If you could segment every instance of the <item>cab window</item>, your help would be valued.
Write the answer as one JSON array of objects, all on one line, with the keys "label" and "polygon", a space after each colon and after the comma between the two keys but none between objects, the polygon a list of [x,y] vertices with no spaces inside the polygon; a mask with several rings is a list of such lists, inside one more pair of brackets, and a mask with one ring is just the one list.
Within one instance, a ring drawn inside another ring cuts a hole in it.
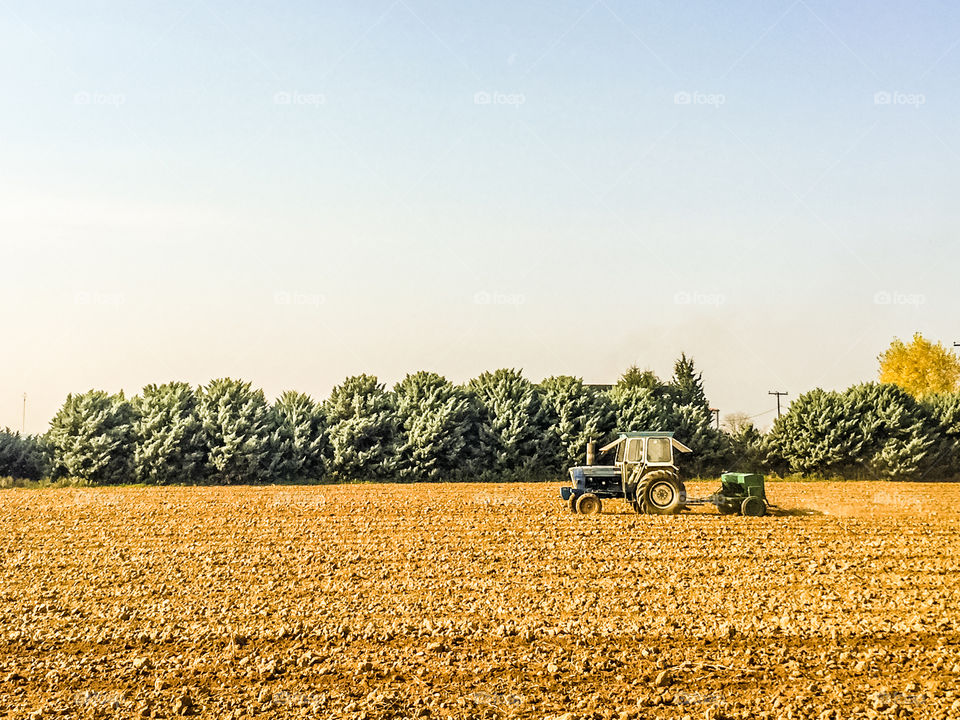
[{"label": "cab window", "polygon": [[647,463],[666,463],[671,462],[671,443],[669,438],[649,438],[647,444]]},{"label": "cab window", "polygon": [[629,463],[636,463],[642,461],[643,453],[643,438],[632,438],[627,441],[626,460]]}]

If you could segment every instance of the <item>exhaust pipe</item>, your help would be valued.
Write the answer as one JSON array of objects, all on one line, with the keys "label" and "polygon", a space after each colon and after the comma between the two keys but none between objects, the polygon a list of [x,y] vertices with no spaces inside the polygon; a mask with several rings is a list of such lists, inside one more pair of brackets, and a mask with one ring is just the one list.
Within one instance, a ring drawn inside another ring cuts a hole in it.
[{"label": "exhaust pipe", "polygon": [[594,465],[595,461],[595,441],[589,441],[586,446],[586,465],[589,466]]}]

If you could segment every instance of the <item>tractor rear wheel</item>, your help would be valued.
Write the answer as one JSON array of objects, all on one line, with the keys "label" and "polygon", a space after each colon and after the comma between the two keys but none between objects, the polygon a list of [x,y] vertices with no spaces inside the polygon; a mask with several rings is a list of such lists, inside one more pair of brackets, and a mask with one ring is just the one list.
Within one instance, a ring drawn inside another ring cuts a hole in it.
[{"label": "tractor rear wheel", "polygon": [[745,516],[759,517],[766,515],[766,505],[762,498],[756,497],[749,497],[744,499],[741,506],[741,513]]},{"label": "tractor rear wheel", "polygon": [[661,515],[678,514],[683,510],[685,502],[685,489],[677,476],[665,470],[654,470],[643,477],[637,489],[637,500],[640,504],[644,513]]},{"label": "tractor rear wheel", "polygon": [[577,513],[577,505],[578,495],[571,494],[568,500],[568,506],[570,511],[575,514]]},{"label": "tractor rear wheel", "polygon": [[595,495],[591,493],[587,493],[582,495],[581,495],[577,501],[577,513],[586,515],[599,514],[601,511],[602,507],[600,499]]}]

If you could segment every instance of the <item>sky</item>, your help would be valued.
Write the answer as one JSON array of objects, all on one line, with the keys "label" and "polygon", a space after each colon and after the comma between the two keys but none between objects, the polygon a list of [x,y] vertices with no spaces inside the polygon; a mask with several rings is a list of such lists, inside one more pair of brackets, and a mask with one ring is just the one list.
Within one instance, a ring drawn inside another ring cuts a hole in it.
[{"label": "sky", "polygon": [[407,373],[429,368],[458,383],[497,367],[521,368],[532,381],[565,373],[610,384],[632,363],[668,378],[681,351],[695,358],[711,403],[722,413],[747,412],[761,427],[774,418],[772,390],[787,391],[785,402],[814,387],[840,388],[877,378],[877,357],[895,336],[960,342],[957,290],[960,152],[960,5],[950,2],[835,3],[822,0],[466,2],[407,0],[257,3],[239,0],[51,2],[0,1],[0,296],[4,340],[0,359],[0,425],[20,429],[26,392],[26,431],[42,433],[67,394],[95,388],[134,394],[146,383],[240,376],[274,396],[294,388],[320,399],[347,376],[367,372],[391,386]]}]

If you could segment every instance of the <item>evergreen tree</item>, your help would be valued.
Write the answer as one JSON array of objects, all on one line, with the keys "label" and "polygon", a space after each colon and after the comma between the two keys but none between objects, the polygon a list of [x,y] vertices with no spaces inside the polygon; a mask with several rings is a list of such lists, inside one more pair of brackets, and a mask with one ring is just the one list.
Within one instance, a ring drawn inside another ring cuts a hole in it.
[{"label": "evergreen tree", "polygon": [[960,476],[960,393],[943,393],[926,396],[923,405],[925,411],[935,425],[937,440],[935,447],[931,450],[932,457],[930,473],[931,479],[952,479]]},{"label": "evergreen tree", "polygon": [[272,480],[268,475],[270,450],[269,437],[270,422],[269,407],[261,390],[252,390],[250,383],[227,378],[212,381],[200,390],[198,409],[207,451],[207,472],[213,482],[227,484],[254,483]]},{"label": "evergreen tree", "polygon": [[863,462],[865,455],[865,439],[857,417],[850,415],[848,404],[841,393],[825,391],[819,388],[803,394],[792,402],[787,412],[775,421],[771,432],[770,445],[771,452],[782,458],[793,472],[808,474],[815,473],[825,475],[851,472]]},{"label": "evergreen tree", "polygon": [[591,441],[602,441],[613,433],[616,421],[615,410],[608,394],[597,392],[583,384],[582,379],[568,376],[558,376],[545,379],[539,384],[547,419],[547,432],[554,440],[557,452],[551,466],[553,470],[562,471],[572,465],[583,464],[586,442]]},{"label": "evergreen tree", "polygon": [[318,482],[324,478],[326,466],[325,456],[328,446],[322,407],[306,394],[288,390],[276,400],[270,411],[270,452],[266,474],[275,481],[289,482],[300,481]]},{"label": "evergreen tree", "polygon": [[673,377],[670,384],[671,394],[676,405],[692,405],[709,411],[709,406],[703,386],[702,379],[702,373],[697,373],[692,359],[682,353],[680,357],[675,363]]},{"label": "evergreen tree", "polygon": [[397,442],[397,473],[399,478],[408,481],[436,481],[463,478],[474,462],[477,431],[477,412],[469,395],[463,388],[454,385],[436,373],[424,371],[408,375],[394,387],[398,433]]},{"label": "evergreen tree", "polygon": [[768,469],[764,436],[748,418],[731,424],[730,430],[726,435],[727,445],[727,452],[723,463],[725,469],[733,471],[756,472],[761,472]]},{"label": "evergreen tree", "polygon": [[642,370],[635,363],[626,370],[618,381],[617,385],[621,387],[630,388],[643,388],[651,390],[657,389],[663,387],[663,384],[654,372],[650,369]]},{"label": "evergreen tree", "polygon": [[397,468],[395,449],[397,426],[394,398],[374,376],[362,375],[347,378],[341,385],[334,388],[323,409],[330,445],[331,460],[330,465],[331,475],[340,480],[385,480],[395,477]]},{"label": "evergreen tree", "polygon": [[619,383],[607,393],[614,409],[616,431],[652,431],[671,430],[668,426],[671,407],[669,402],[665,402],[663,397],[658,395],[656,389]]},{"label": "evergreen tree", "polygon": [[500,369],[493,372],[486,372],[468,382],[468,389],[476,400],[479,413],[478,446],[482,463],[477,469],[486,477],[503,481],[512,480],[526,480],[544,476],[548,472],[555,449],[554,441],[548,434],[548,423],[541,396],[536,386],[524,378],[521,372],[511,369]]},{"label": "evergreen tree", "polygon": [[320,482],[326,472],[327,435],[323,417],[323,408],[307,394],[288,390],[275,401],[270,409],[270,453],[267,475],[275,481],[284,482]]},{"label": "evergreen tree", "polygon": [[77,478],[93,484],[115,484],[130,482],[134,479],[133,457],[135,412],[122,393],[111,395],[102,391],[92,390],[84,394],[68,395],[64,404],[52,420],[45,440],[51,455],[51,475],[56,478],[66,477]]},{"label": "evergreen tree", "polygon": [[41,479],[46,471],[45,452],[40,438],[32,435],[22,435],[18,432],[6,428],[0,432],[0,477],[9,477],[36,481]]},{"label": "evergreen tree", "polygon": [[195,483],[203,480],[206,467],[206,451],[196,394],[190,385],[180,382],[173,382],[161,385],[149,384],[131,401],[136,414],[134,425],[135,442],[134,465],[138,481],[148,484]]},{"label": "evergreen tree", "polygon": [[692,453],[677,453],[675,459],[679,467],[694,476],[712,475],[721,471],[728,457],[728,446],[722,433],[715,428],[712,421],[712,414],[701,404],[686,403],[675,405],[669,408],[664,428],[673,431],[676,438],[691,449]]},{"label": "evergreen tree", "polygon": [[929,416],[911,395],[899,386],[887,384],[866,383],[849,388],[844,394],[848,416],[859,418],[864,441],[860,471],[872,478],[896,480],[918,479],[929,466],[935,439]]}]

